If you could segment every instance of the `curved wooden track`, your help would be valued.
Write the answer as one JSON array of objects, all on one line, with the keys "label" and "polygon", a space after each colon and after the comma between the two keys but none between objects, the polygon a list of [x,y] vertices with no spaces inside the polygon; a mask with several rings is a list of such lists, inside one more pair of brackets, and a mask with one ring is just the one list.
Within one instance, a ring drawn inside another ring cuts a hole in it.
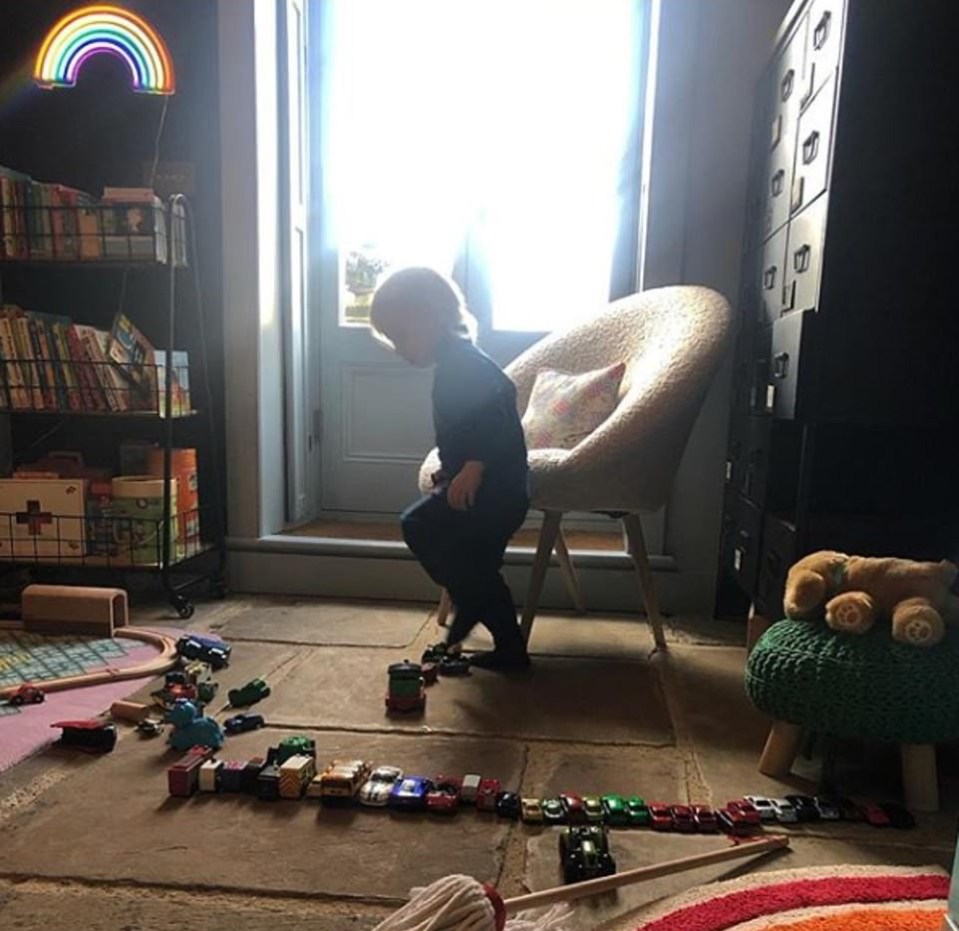
[{"label": "curved wooden track", "polygon": [[[160,654],[143,663],[122,667],[114,667],[110,666],[81,675],[40,681],[34,684],[45,692],[57,691],[162,674],[177,664],[176,641],[167,635],[131,627],[123,627],[115,630],[114,636],[137,640],[156,646],[161,650]],[[9,697],[20,686],[12,686],[0,689],[0,699]]]}]

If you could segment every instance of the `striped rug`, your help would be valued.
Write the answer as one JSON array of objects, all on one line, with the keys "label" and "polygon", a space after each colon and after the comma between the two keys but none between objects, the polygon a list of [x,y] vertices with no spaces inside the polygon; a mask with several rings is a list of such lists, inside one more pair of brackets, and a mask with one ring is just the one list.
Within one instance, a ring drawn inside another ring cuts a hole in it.
[{"label": "striped rug", "polygon": [[671,900],[662,910],[640,926],[637,931],[824,931],[940,931],[948,894],[949,876],[939,867],[838,866],[754,874],[733,880],[702,886]]}]

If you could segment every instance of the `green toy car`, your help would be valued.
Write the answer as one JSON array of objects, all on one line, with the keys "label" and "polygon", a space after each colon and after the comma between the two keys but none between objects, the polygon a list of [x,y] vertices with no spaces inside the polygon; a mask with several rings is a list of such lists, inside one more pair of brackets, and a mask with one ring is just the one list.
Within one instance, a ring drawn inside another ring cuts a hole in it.
[{"label": "green toy car", "polygon": [[642,797],[635,796],[627,798],[625,803],[628,822],[631,826],[638,826],[645,827],[651,825],[651,816],[647,805]]},{"label": "green toy car", "polygon": [[269,749],[268,761],[279,767],[292,756],[301,755],[312,757],[316,761],[316,744],[312,738],[301,736],[289,736],[281,740],[277,747]]},{"label": "green toy car", "polygon": [[601,798],[606,824],[613,826],[629,826],[629,817],[624,799],[618,795],[605,795]]},{"label": "green toy car", "polygon": [[256,678],[240,688],[232,689],[228,692],[228,697],[231,707],[250,706],[269,696],[271,691],[264,679]]}]

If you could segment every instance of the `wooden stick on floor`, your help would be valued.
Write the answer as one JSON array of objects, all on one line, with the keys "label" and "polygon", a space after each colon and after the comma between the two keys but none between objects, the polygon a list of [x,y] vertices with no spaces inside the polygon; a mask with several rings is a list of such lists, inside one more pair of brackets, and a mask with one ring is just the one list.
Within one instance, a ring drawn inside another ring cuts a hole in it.
[{"label": "wooden stick on floor", "polygon": [[759,854],[763,854],[789,847],[789,838],[782,836],[773,836],[706,853],[690,856],[654,865],[635,869],[609,876],[554,888],[505,900],[506,910],[511,913],[561,902],[567,902],[669,875]]}]

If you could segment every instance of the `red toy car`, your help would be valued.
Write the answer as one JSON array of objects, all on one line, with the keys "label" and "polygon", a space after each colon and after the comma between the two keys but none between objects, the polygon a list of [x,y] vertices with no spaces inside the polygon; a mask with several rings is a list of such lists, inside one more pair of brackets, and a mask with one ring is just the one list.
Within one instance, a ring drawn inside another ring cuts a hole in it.
[{"label": "red toy car", "polygon": [[886,812],[877,803],[867,802],[860,806],[862,812],[865,818],[866,822],[873,826],[880,827],[886,827],[890,826],[890,820]]},{"label": "red toy car", "polygon": [[750,825],[757,826],[761,824],[761,816],[759,810],[751,803],[743,799],[729,801],[725,809],[738,811],[746,820]]},{"label": "red toy car", "polygon": [[670,813],[672,820],[674,830],[681,833],[695,833],[697,828],[692,809],[686,805],[678,804],[670,807]]},{"label": "red toy car", "polygon": [[562,793],[559,798],[565,813],[566,822],[571,825],[583,824],[587,823],[587,818],[583,803],[582,797],[575,793]]},{"label": "red toy car", "polygon": [[651,819],[651,825],[654,830],[665,831],[672,831],[674,826],[670,806],[663,803],[654,802],[648,805]]},{"label": "red toy car", "polygon": [[496,808],[496,799],[502,788],[499,779],[487,778],[481,781],[477,793],[476,806],[479,811],[495,812]]},{"label": "red toy car", "polygon": [[693,805],[692,810],[694,822],[699,833],[718,833],[719,829],[719,824],[716,815],[709,806],[701,805]]},{"label": "red toy car", "polygon": [[427,793],[425,802],[427,810],[431,812],[449,814],[455,813],[460,803],[460,793],[462,782],[462,778],[440,775],[434,780],[432,789]]},{"label": "red toy car", "polygon": [[747,836],[752,834],[756,830],[756,826],[750,822],[746,816],[737,808],[727,808],[720,810],[717,814],[720,827],[724,832],[733,836]]},{"label": "red toy car", "polygon": [[20,706],[26,704],[36,704],[44,702],[45,698],[45,693],[38,687],[26,684],[16,689],[7,699],[9,704],[13,706]]}]

